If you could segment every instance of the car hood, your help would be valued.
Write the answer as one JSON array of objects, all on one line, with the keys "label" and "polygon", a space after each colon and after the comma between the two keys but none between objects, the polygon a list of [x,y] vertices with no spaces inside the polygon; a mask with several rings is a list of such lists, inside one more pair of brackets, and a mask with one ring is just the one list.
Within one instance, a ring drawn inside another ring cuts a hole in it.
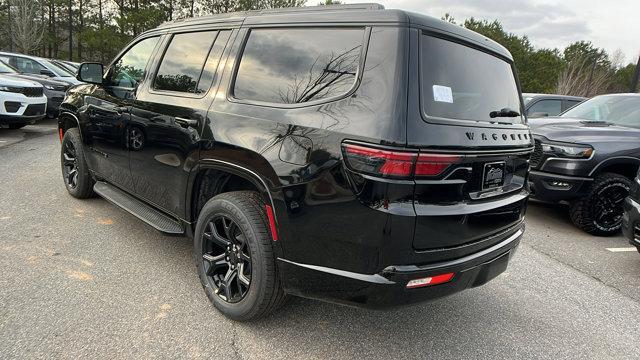
[{"label": "car hood", "polygon": [[4,74],[0,74],[0,85],[8,86],[21,87],[41,87],[43,86],[36,82],[35,81],[17,78],[13,76]]},{"label": "car hood", "polygon": [[62,86],[67,86],[71,83],[64,81],[56,80],[52,80],[51,78],[44,76],[32,74],[21,74],[15,73],[17,74],[6,74],[4,75],[19,79],[29,80],[43,85]]},{"label": "car hood", "polygon": [[610,125],[605,123],[589,122],[582,119],[566,118],[556,118],[552,121],[530,122],[531,129],[533,136],[542,136],[550,140],[554,141],[589,144],[603,142],[614,142],[637,141],[640,137],[640,129],[616,125]]}]

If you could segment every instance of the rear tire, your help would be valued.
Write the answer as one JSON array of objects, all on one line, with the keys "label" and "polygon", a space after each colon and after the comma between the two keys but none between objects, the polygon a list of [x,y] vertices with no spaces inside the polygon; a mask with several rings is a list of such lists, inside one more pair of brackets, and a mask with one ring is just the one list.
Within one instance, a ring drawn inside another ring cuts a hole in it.
[{"label": "rear tire", "polygon": [[204,206],[199,215],[194,236],[194,256],[199,277],[206,294],[215,307],[227,317],[237,321],[251,321],[268,315],[284,303],[285,297],[277,271],[276,261],[263,202],[257,192],[245,191],[222,193],[209,200]]},{"label": "rear tire", "polygon": [[76,198],[81,199],[89,198],[94,196],[93,187],[95,183],[94,179],[90,175],[88,167],[85,160],[83,146],[78,128],[71,128],[66,131],[62,140],[61,147],[61,167],[65,186],[69,194]]},{"label": "rear tire", "polygon": [[611,173],[605,173],[596,177],[587,194],[583,197],[573,202],[570,207],[570,217],[572,221],[577,227],[590,234],[600,236],[609,236],[614,235],[621,230],[624,199],[628,196],[631,181],[622,175]]}]

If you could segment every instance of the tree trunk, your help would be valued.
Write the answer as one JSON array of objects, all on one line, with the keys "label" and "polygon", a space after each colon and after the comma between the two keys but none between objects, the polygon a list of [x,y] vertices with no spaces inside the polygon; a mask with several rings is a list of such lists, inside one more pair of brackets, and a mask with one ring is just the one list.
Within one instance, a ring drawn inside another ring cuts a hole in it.
[{"label": "tree trunk", "polygon": [[79,24],[77,32],[77,59],[78,61],[82,61],[82,33],[84,24],[83,19],[84,21],[83,14],[83,0],[79,0]]},{"label": "tree trunk", "polygon": [[69,19],[68,24],[68,28],[69,36],[68,34],[69,51],[68,60],[71,61],[73,60],[73,23],[72,4],[72,0],[69,0],[68,5],[68,13]]}]

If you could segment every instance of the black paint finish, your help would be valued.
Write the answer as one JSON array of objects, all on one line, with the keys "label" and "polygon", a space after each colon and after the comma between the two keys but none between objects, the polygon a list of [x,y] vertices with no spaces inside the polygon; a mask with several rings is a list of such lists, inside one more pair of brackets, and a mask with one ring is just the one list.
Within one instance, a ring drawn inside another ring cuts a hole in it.
[{"label": "black paint finish", "polygon": [[[424,16],[396,11],[369,11],[351,10],[347,13],[326,11],[285,14],[271,13],[241,17],[212,17],[168,24],[141,36],[162,36],[139,86],[123,95],[106,86],[84,85],[73,88],[62,106],[61,129],[77,119],[94,175],[113,184],[193,228],[198,216],[197,197],[202,186],[198,181],[212,168],[242,179],[262,193],[265,203],[273,206],[279,239],[273,243],[286,292],[298,295],[366,306],[385,306],[435,298],[484,283],[503,271],[522,234],[527,198],[528,154],[533,147],[528,127],[522,124],[429,122],[424,120],[420,104],[418,38],[423,30],[494,55],[514,66],[509,53],[496,43],[464,29]],[[252,29],[290,26],[319,28],[354,27],[364,31],[355,84],[352,89],[341,95],[299,104],[272,104],[234,98],[232,89],[242,50]],[[154,91],[150,84],[173,31],[232,30],[210,90],[204,95]],[[424,179],[386,180],[352,171],[345,165],[341,146],[346,141],[394,151],[453,154],[463,159],[440,175]],[[405,290],[407,280],[449,271],[457,272],[451,283],[423,289]],[[504,163],[504,179],[497,188],[484,191],[482,170],[490,162]]]}]

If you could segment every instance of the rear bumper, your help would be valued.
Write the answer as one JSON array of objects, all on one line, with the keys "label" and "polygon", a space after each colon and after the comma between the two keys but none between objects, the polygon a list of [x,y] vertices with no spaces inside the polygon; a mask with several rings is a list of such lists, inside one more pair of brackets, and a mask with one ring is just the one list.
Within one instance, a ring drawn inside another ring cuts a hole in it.
[{"label": "rear bumper", "polygon": [[547,201],[554,201],[569,200],[583,196],[586,192],[593,179],[580,177],[567,176],[538,171],[530,171],[529,178],[529,183],[531,191],[531,197],[538,200]]},{"label": "rear bumper", "polygon": [[[622,224],[622,228],[624,236],[629,240],[630,244],[640,248],[640,204],[631,198],[629,197],[625,199],[624,208],[624,212]],[[639,230],[635,230],[637,226]]]},{"label": "rear bumper", "polygon": [[[504,236],[503,240],[490,247],[458,259],[427,265],[407,265],[389,266],[377,274],[361,274],[318,266],[297,263],[279,258],[279,266],[285,280],[285,290],[294,295],[350,305],[373,308],[383,308],[436,299],[470,288],[482,285],[494,278],[505,270],[519,243],[524,231],[524,224],[515,230]],[[407,290],[406,285],[410,280],[422,278],[450,272],[456,273],[451,281],[443,284]]]}]

